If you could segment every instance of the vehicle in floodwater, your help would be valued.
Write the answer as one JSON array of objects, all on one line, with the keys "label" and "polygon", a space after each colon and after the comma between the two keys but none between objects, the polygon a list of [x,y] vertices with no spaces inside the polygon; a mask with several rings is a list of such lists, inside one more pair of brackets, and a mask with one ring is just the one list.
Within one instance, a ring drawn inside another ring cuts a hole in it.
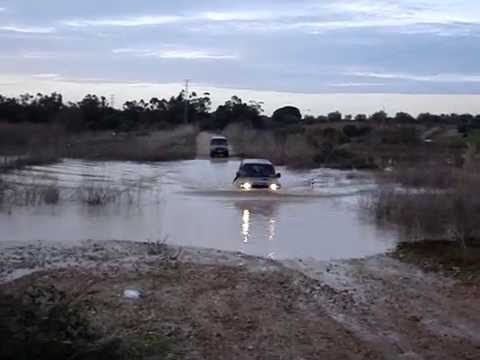
[{"label": "vehicle in floodwater", "polygon": [[281,184],[279,180],[281,178],[281,174],[276,172],[274,166],[270,161],[262,159],[246,159],[241,162],[238,171],[234,180],[234,184],[243,191],[250,191],[256,189],[260,189],[269,190],[275,192],[281,189]]},{"label": "vehicle in floodwater", "polygon": [[228,141],[226,137],[220,136],[215,136],[211,138],[210,145],[210,157],[229,157],[230,154]]}]

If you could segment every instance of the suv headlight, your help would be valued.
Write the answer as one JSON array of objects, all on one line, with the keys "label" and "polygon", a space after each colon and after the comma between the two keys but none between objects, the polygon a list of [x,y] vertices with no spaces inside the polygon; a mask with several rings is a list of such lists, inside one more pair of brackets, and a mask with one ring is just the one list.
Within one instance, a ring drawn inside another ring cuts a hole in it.
[{"label": "suv headlight", "polygon": [[241,187],[242,189],[247,190],[251,190],[252,188],[252,184],[248,182],[246,182],[242,184]]},{"label": "suv headlight", "polygon": [[269,186],[270,190],[274,191],[278,191],[280,187],[279,186],[278,184],[272,184]]}]

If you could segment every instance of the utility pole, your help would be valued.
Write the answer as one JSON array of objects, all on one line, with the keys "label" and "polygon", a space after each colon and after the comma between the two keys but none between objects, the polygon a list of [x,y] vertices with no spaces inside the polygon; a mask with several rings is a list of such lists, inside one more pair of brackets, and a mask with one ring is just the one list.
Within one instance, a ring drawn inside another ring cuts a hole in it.
[{"label": "utility pole", "polygon": [[184,112],[184,123],[187,124],[188,124],[189,112],[189,90],[190,80],[186,79],[188,80],[185,80],[184,100],[185,101]]}]

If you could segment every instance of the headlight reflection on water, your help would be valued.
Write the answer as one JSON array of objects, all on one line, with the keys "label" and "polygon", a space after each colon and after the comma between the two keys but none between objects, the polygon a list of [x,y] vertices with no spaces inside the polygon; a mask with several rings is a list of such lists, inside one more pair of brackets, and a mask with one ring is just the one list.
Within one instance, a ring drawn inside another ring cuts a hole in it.
[{"label": "headlight reflection on water", "polygon": [[[242,222],[241,231],[244,244],[249,243],[250,238],[252,234],[252,217],[253,215],[251,210],[247,209],[242,209]],[[276,227],[277,223],[274,218],[270,218],[266,224],[266,239],[270,242],[274,240],[276,235]]]},{"label": "headlight reflection on water", "polygon": [[275,237],[276,231],[276,223],[275,219],[270,219],[268,229],[268,239],[269,241],[273,241]]},{"label": "headlight reflection on water", "polygon": [[250,212],[248,209],[244,209],[243,211],[242,218],[242,231],[243,239],[244,243],[248,243],[250,232]]}]

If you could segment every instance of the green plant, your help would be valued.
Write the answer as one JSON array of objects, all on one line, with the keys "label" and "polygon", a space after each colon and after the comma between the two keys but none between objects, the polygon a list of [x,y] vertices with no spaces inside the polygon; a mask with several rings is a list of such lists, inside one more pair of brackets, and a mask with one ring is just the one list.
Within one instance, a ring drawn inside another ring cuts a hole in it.
[{"label": "green plant", "polygon": [[88,351],[91,344],[95,342],[96,336],[94,330],[83,314],[90,307],[85,294],[90,286],[80,286],[78,291],[74,294],[70,295],[63,291],[51,286],[32,285],[19,297],[0,292],[0,305],[2,322],[0,326],[0,358],[5,360],[50,359],[84,358],[79,355]]},{"label": "green plant", "polygon": [[471,145],[475,146],[476,150],[480,148],[480,130],[474,130],[472,131],[471,131],[467,139],[467,143],[471,144]]}]

